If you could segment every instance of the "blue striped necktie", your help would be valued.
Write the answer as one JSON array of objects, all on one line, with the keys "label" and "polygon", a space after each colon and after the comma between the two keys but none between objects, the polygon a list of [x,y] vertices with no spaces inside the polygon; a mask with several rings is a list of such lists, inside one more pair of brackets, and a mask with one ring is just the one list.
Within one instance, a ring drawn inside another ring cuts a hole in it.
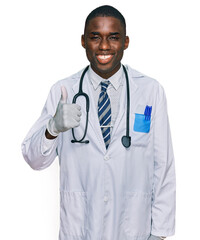
[{"label": "blue striped necktie", "polygon": [[[106,146],[106,150],[108,148],[110,141],[110,134],[111,116],[111,106],[109,97],[107,93],[107,88],[110,83],[109,81],[103,81],[105,82],[101,82],[101,91],[99,96],[98,107],[98,115],[101,129],[104,140]],[[106,127],[107,126],[109,127]]]}]

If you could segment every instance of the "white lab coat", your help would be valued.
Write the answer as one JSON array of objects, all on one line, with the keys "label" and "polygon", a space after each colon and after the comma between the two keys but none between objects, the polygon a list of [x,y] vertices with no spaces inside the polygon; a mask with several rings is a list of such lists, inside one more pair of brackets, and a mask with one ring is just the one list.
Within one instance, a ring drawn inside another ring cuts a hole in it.
[{"label": "white lab coat", "polygon": [[[48,120],[54,115],[61,95],[60,87],[63,85],[67,88],[69,104],[73,97],[78,91],[81,71],[74,75],[58,82],[52,87],[41,115],[26,137],[22,145],[23,156],[29,165],[34,169],[40,170],[49,166],[58,154],[60,166],[60,240],[147,240],[150,234],[158,236],[169,236],[174,234],[175,222],[175,174],[174,159],[167,112],[165,93],[161,85],[156,81],[126,66],[128,73],[130,84],[130,126],[131,146],[126,149],[121,145],[121,137],[125,135],[126,129],[126,84],[124,84],[120,98],[120,106],[118,116],[112,131],[111,142],[108,149],[106,150],[99,124],[97,112],[93,98],[92,87],[88,80],[87,73],[84,80],[83,89],[90,96],[90,107],[88,129],[86,137],[91,143],[87,144],[71,143],[72,137],[72,130],[61,133],[54,143],[50,151],[42,152],[42,141]],[[133,130],[135,113],[144,114],[146,105],[152,106],[151,123],[149,133],[137,132]],[[85,100],[80,98],[76,101],[82,108],[82,119],[79,127],[74,130],[77,138],[82,136],[85,128]]]}]

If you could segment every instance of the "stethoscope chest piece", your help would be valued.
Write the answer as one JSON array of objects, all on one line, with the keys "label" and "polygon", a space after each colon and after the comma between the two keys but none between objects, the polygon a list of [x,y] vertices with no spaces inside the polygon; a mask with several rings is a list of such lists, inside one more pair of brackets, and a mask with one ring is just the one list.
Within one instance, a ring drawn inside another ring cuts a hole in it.
[{"label": "stethoscope chest piece", "polygon": [[123,136],[121,139],[122,144],[125,148],[129,148],[131,144],[131,137],[129,136]]}]

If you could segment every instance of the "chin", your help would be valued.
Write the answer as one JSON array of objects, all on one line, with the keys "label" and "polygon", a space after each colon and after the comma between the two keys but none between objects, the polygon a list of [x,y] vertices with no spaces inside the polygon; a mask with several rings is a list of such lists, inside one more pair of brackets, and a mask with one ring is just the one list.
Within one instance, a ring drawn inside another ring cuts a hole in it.
[{"label": "chin", "polygon": [[108,64],[103,65],[105,64],[98,64],[98,66],[94,67],[98,70],[97,71],[104,73],[108,73],[114,70],[115,68],[115,66]]}]

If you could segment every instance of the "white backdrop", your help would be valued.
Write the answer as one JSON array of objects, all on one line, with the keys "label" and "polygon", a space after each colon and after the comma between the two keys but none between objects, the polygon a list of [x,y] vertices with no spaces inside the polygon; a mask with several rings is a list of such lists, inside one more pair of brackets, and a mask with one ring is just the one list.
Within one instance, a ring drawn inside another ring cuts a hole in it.
[{"label": "white backdrop", "polygon": [[85,19],[89,12],[98,6],[104,4],[113,5],[123,13],[127,22],[127,33],[130,38],[130,46],[125,52],[123,63],[128,64],[137,70],[156,79],[164,86],[168,101],[168,109],[173,141],[176,162],[177,184],[177,208],[176,235],[170,239],[179,240],[198,239],[199,233],[200,197],[199,193],[200,176],[199,172],[200,126],[200,89],[199,84],[200,76],[199,72],[200,54],[200,35],[199,26],[200,18],[198,1],[192,0],[145,0],[101,1],[96,2],[92,0],[80,1],[54,0],[11,0],[0,2],[0,103],[1,116],[0,118],[1,136],[0,183],[0,239],[7,240],[19,239],[24,240],[58,240],[59,220],[59,168],[57,159],[50,167],[42,171],[34,171],[25,162],[21,153],[21,143],[28,131],[40,114],[50,88],[53,83],[76,72],[88,64],[84,50],[81,46],[80,41]]}]

